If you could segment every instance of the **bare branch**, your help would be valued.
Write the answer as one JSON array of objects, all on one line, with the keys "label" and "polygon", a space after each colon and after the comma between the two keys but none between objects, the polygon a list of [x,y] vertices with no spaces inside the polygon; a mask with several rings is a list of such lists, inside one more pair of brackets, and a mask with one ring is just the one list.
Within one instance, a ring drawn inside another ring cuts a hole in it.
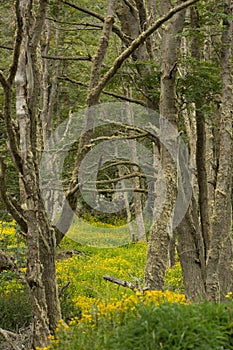
[{"label": "bare branch", "polygon": [[125,4],[129,7],[131,13],[135,16],[137,15],[137,9],[127,0],[123,0]]},{"label": "bare branch", "polygon": [[68,283],[64,283],[66,284],[62,286],[59,291],[59,299],[62,295],[62,294],[66,288],[70,285],[71,281],[66,282]]},{"label": "bare branch", "polygon": [[12,85],[15,77],[18,65],[18,62],[20,54],[20,50],[22,39],[23,27],[23,23],[20,11],[20,0],[17,0],[15,4],[16,11],[17,27],[15,41],[12,64],[9,71],[9,75],[7,79],[9,84]]},{"label": "bare branch", "polygon": [[[91,16],[98,19],[102,22],[104,23],[105,19],[105,17],[95,12],[83,8],[79,6],[64,0],[61,0],[59,1],[67,5]],[[119,27],[114,24],[112,30],[115,34],[117,34],[122,41],[126,44],[128,45],[132,40],[132,39],[128,37],[121,31]]]},{"label": "bare branch", "polygon": [[92,59],[91,55],[85,56],[79,56],[75,57],[69,56],[54,56],[46,55],[42,55],[42,59],[43,58],[51,60],[58,60],[65,61],[69,60],[76,61],[92,61]]},{"label": "bare branch", "polygon": [[16,0],[15,6],[16,12],[17,25],[15,43],[13,53],[13,58],[8,77],[5,77],[2,71],[0,71],[0,81],[3,87],[4,91],[4,120],[6,125],[6,129],[8,136],[10,147],[12,153],[12,157],[20,173],[22,173],[21,157],[20,156],[17,144],[17,139],[16,137],[14,124],[11,115],[12,85],[16,74],[20,52],[20,48],[22,40],[23,23],[20,11],[20,0]]},{"label": "bare branch", "polygon": [[54,23],[58,23],[63,25],[76,26],[87,27],[91,27],[92,30],[94,28],[98,29],[102,29],[103,27],[103,25],[101,24],[97,24],[85,22],[83,23],[71,22],[63,21],[53,18],[49,17],[45,18],[47,19],[54,22]]},{"label": "bare branch", "polygon": [[[75,57],[69,56],[57,56],[43,55],[42,53],[41,57],[45,59],[52,60],[61,60],[66,61],[64,60],[83,61],[92,61],[92,59],[91,55],[85,56],[79,56]],[[8,46],[2,45],[0,45],[0,49],[1,48],[13,51],[13,48]]]},{"label": "bare branch", "polygon": [[17,168],[22,175],[22,166],[20,153],[18,147],[17,139],[14,122],[11,117],[11,109],[12,91],[11,86],[8,81],[9,80],[6,80],[2,72],[0,70],[0,80],[3,86],[4,90],[4,111],[3,115],[6,127],[6,129],[8,137],[9,146],[12,158]]},{"label": "bare branch", "polygon": [[13,51],[13,47],[8,46],[4,45],[0,45],[0,48]]},{"label": "bare branch", "polygon": [[[108,95],[121,100],[130,102],[141,105],[146,107],[147,105],[144,101],[127,97],[128,96],[117,94],[117,93],[104,90],[101,92],[106,95]],[[68,81],[77,85],[82,86],[87,88],[89,87],[88,84],[87,84],[80,82],[77,81],[66,76],[62,76],[64,77],[59,77],[59,79],[63,80]]]},{"label": "bare branch", "polygon": [[[148,192],[148,190],[141,188],[125,188],[120,189],[116,188],[110,189],[91,189],[85,188],[85,192],[96,192],[96,191],[100,193],[117,193],[130,192],[134,192],[147,194]],[[71,190],[73,191],[77,190],[77,188],[76,187]],[[69,194],[73,194],[74,193],[70,191]]]}]

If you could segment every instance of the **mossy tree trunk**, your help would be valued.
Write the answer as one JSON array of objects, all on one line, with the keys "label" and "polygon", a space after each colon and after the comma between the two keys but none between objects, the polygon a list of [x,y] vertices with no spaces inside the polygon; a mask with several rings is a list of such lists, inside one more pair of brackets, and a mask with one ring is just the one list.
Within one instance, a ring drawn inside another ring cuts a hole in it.
[{"label": "mossy tree trunk", "polygon": [[[177,195],[177,170],[171,155],[167,149],[162,144],[161,149],[161,161],[167,188],[166,201],[159,219],[151,228],[149,242],[145,272],[145,289],[162,289],[164,285],[165,270],[169,265],[169,259],[170,246],[173,236],[173,212]],[[177,129],[177,107],[176,84],[176,77],[178,54],[180,46],[180,38],[176,35],[182,32],[184,23],[185,11],[183,10],[177,14],[167,23],[163,29],[161,53],[161,81],[160,104],[160,114],[172,124]],[[162,1],[160,4],[162,13],[168,12],[170,8],[170,1]]]}]

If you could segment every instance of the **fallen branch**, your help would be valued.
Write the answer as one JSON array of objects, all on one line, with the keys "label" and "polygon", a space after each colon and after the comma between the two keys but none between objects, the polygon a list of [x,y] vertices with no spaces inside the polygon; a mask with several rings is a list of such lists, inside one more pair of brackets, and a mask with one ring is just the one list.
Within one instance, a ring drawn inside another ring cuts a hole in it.
[{"label": "fallen branch", "polygon": [[17,334],[3,329],[1,327],[0,329],[0,333],[4,338],[8,344],[12,347],[13,350],[20,350],[20,349],[17,345],[13,343],[10,337],[10,336],[14,336],[12,337],[17,338],[18,336]]},{"label": "fallen branch", "polygon": [[110,276],[103,276],[103,278],[107,281],[120,285],[126,288],[128,288],[134,291],[134,292],[139,291],[140,291],[140,287],[139,289],[138,286],[135,285],[130,282],[123,280],[121,280],[117,278]]}]

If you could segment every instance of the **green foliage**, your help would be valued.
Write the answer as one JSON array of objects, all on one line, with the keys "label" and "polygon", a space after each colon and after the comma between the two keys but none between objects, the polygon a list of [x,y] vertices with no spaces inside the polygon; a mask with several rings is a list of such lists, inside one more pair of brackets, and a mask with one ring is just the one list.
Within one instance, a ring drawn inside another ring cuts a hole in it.
[{"label": "green foliage", "polygon": [[221,92],[221,87],[220,70],[219,66],[212,62],[202,61],[197,61],[191,58],[189,60],[190,68],[188,72],[184,77],[179,79],[178,88],[185,97],[186,102],[195,102],[198,108],[206,109],[207,107],[210,108],[210,103],[219,103],[219,96]]},{"label": "green foliage", "polygon": [[74,350],[78,349],[83,350],[95,349],[116,350],[157,350],[161,349],[168,350],[172,349],[187,350],[195,349],[202,350],[212,350],[233,349],[232,335],[233,325],[231,320],[231,316],[233,305],[227,307],[223,304],[218,305],[209,303],[188,305],[172,304],[166,303],[160,306],[150,305],[137,305],[133,311],[128,311],[125,320],[119,325],[114,327],[114,319],[106,319],[96,325],[92,325],[79,327],[70,327],[70,329],[61,329],[58,333],[58,341],[52,344],[51,349],[61,350],[65,348],[69,343],[69,349]]},{"label": "green foliage", "polygon": [[[159,307],[155,307],[139,309],[139,317],[132,319],[125,325],[119,329],[116,338],[111,341],[109,349],[116,349],[120,347],[122,350],[127,349],[171,349],[193,349],[206,350],[221,349],[221,346],[229,345],[229,337],[223,330],[223,325],[226,326],[230,320],[229,316],[229,312],[226,313],[224,308],[209,304],[199,305],[192,305],[186,306],[175,304],[171,305],[167,304]],[[224,320],[224,324],[219,323],[220,318]]]},{"label": "green foliage", "polygon": [[[13,271],[4,270],[0,274],[0,327],[9,330],[15,331],[30,324],[31,318],[31,309],[28,292],[26,287]],[[25,264],[25,244],[17,232],[18,228],[15,224],[15,222],[4,222],[0,221],[0,249],[5,251],[16,260],[17,260],[18,269]]]},{"label": "green foliage", "polygon": [[6,271],[1,273],[0,278],[0,328],[7,329],[13,331],[17,331],[21,328],[28,326],[30,324],[32,315],[29,296],[26,287],[21,284],[13,272]]}]

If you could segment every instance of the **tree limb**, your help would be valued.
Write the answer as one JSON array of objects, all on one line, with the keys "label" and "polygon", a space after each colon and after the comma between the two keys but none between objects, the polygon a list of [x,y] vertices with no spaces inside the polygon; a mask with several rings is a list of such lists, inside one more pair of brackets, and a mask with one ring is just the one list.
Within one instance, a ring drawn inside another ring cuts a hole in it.
[{"label": "tree limb", "polygon": [[[104,23],[105,19],[105,17],[97,13],[87,9],[85,9],[79,6],[65,0],[58,0],[61,2],[67,5],[91,16],[98,19],[102,22]],[[121,31],[119,27],[114,24],[112,30],[113,32],[119,36],[119,37],[124,43],[128,45],[131,40],[132,42],[132,39],[128,37]]]},{"label": "tree limb", "polygon": [[143,132],[145,133],[141,133],[128,136],[129,135],[122,136],[124,135],[114,136],[116,135],[110,136],[101,136],[91,140],[91,143],[94,144],[95,142],[109,140],[132,140],[140,138],[145,137],[148,135],[148,132]]},{"label": "tree limb", "polygon": [[39,7],[36,18],[35,17],[34,25],[32,31],[33,35],[31,43],[32,41],[34,49],[35,50],[36,50],[38,46],[40,40],[42,28],[43,28],[45,17],[47,12],[47,8],[49,1],[47,0],[40,0],[39,3]]},{"label": "tree limb", "polygon": [[[69,56],[57,56],[43,55],[42,53],[41,57],[45,59],[52,60],[60,60],[65,61],[65,60],[82,61],[92,61],[92,59],[91,55],[85,56],[79,56],[75,57]],[[13,51],[14,49],[11,47],[3,45],[0,45],[0,48]]]},{"label": "tree limb", "polygon": [[23,25],[22,16],[21,18],[20,8],[19,3],[20,5],[20,0],[16,0],[15,6],[16,12],[17,27],[16,32],[15,43],[14,47],[12,63],[10,68],[8,77],[7,78],[9,85],[12,85],[17,71],[19,57],[20,55],[20,49],[22,41]]},{"label": "tree limb", "polygon": [[189,0],[185,2],[178,5],[173,8],[165,15],[161,17],[153,24],[132,41],[129,47],[126,48],[115,60],[112,66],[105,74],[96,87],[91,92],[92,96],[89,97],[95,99],[99,96],[103,89],[109,81],[116,73],[120,68],[127,58],[129,58],[132,53],[141,45],[145,42],[148,37],[159,28],[167,21],[171,18],[178,12],[199,1],[200,0]]},{"label": "tree limb", "polygon": [[20,10],[20,0],[16,0],[15,6],[16,10],[17,25],[15,43],[14,47],[12,63],[10,67],[9,73],[7,79],[4,75],[2,71],[0,71],[0,81],[3,87],[5,96],[4,101],[4,117],[6,128],[7,133],[13,160],[16,166],[20,173],[22,173],[22,167],[20,154],[18,149],[17,140],[14,124],[11,118],[11,108],[12,88],[18,65],[19,56],[20,54],[20,50],[22,39],[23,24],[21,15]]},{"label": "tree limb", "polygon": [[6,166],[3,160],[3,158],[0,153],[0,196],[2,200],[5,205],[7,210],[13,217],[20,226],[23,232],[27,233],[27,225],[26,221],[24,217],[23,211],[16,201],[7,193],[7,189],[5,180],[7,176],[6,173]]},{"label": "tree limb", "polygon": [[54,56],[46,55],[42,55],[42,59],[43,58],[51,60],[58,60],[65,61],[69,60],[76,61],[92,61],[92,59],[91,55],[85,56],[79,56],[75,57],[69,56]]},{"label": "tree limb", "polygon": [[7,88],[8,84],[7,79],[2,71],[0,69],[0,81],[3,87],[3,88]]},{"label": "tree limb", "polygon": [[100,69],[106,54],[108,48],[110,36],[113,27],[114,21],[115,9],[117,1],[115,0],[109,0],[108,7],[105,19],[104,18],[104,23],[102,33],[99,39],[99,43],[98,46],[97,51],[94,57],[90,76],[90,85],[88,94],[87,99],[87,106],[91,106],[97,103],[98,101],[93,98],[93,94],[91,92],[98,84],[99,79],[100,75]]},{"label": "tree limb", "polygon": [[122,180],[129,179],[136,177],[141,178],[146,178],[146,176],[142,173],[137,172],[128,174],[115,178],[106,180],[88,181],[88,179],[85,184],[86,186],[86,183],[92,184],[101,185],[112,183],[116,183]]},{"label": "tree limb", "polygon": [[54,18],[49,17],[45,18],[47,19],[54,22],[54,23],[58,23],[64,25],[74,26],[91,27],[93,30],[93,28],[97,29],[101,29],[103,28],[102,24],[97,24],[85,22],[81,23],[73,22],[62,21]]},{"label": "tree limb", "polygon": [[[116,188],[111,189],[95,189],[85,188],[84,191],[87,192],[91,192],[108,193],[114,193],[133,192],[148,194],[148,190],[141,188],[124,188],[120,189]],[[76,188],[80,186],[79,184],[73,188],[72,191],[76,191],[78,189]],[[74,193],[70,191],[69,193]]]},{"label": "tree limb", "polygon": [[[146,107],[147,105],[144,101],[127,97],[128,96],[118,94],[114,92],[106,91],[108,90],[103,90],[102,92],[103,94],[111,96],[121,100],[126,101],[137,104],[141,105]],[[88,88],[89,87],[88,84],[83,83],[70,78],[66,76],[59,77],[60,80],[62,80],[70,82],[75,84],[81,86]]]}]

